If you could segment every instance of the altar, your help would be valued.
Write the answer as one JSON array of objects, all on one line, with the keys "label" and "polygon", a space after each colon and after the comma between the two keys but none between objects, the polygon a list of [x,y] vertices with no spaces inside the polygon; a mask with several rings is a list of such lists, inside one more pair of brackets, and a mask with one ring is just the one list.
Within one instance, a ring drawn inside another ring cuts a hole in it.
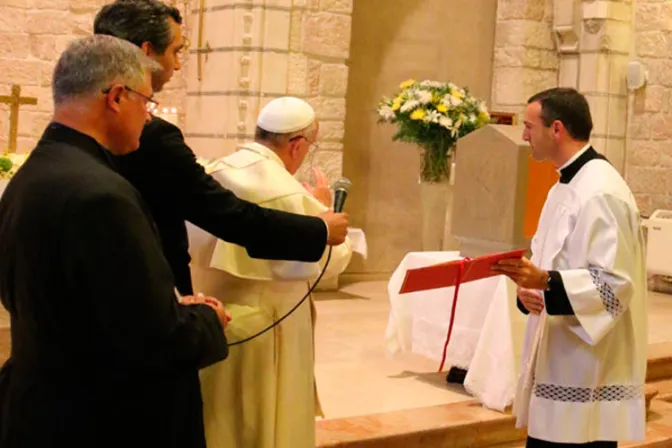
[{"label": "altar", "polygon": [[[498,276],[462,284],[458,295],[453,329],[446,356],[446,366],[462,368],[468,371],[464,383],[465,389],[486,407],[501,411],[513,403],[521,361],[526,318],[516,307],[516,285],[506,277]],[[452,309],[454,287],[443,288],[400,295],[399,292],[407,270],[460,259],[460,252],[414,252],[407,254],[393,274],[388,284],[390,312],[386,336],[387,351],[392,355],[401,352],[411,352],[435,360],[438,369],[442,356]]]}]

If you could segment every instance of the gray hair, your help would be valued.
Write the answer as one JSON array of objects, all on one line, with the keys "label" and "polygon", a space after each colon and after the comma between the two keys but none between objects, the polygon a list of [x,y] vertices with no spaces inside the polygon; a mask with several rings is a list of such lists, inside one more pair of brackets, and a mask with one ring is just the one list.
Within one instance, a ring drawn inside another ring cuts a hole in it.
[{"label": "gray hair", "polygon": [[292,133],[276,133],[267,131],[257,126],[255,130],[255,140],[259,140],[271,143],[276,147],[280,147],[288,144],[290,140],[298,136],[313,137],[316,130],[316,122],[314,121],[310,125],[303,129]]},{"label": "gray hair", "polygon": [[100,92],[115,83],[123,84],[136,89],[145,81],[146,69],[152,72],[161,71],[161,65],[149,58],[137,47],[129,42],[115,37],[104,35],[94,35],[74,40],[60,57],[53,72],[52,91],[54,103],[58,105],[70,99],[88,96]]}]

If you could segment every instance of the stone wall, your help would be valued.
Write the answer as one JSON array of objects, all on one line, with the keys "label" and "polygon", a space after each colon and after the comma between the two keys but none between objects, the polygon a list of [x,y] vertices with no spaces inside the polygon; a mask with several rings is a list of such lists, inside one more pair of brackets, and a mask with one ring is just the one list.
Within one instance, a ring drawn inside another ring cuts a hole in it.
[{"label": "stone wall", "polygon": [[313,164],[321,166],[332,182],[341,175],[346,93],[348,74],[347,59],[349,55],[351,24],[352,0],[279,0],[258,4],[242,1],[221,3],[215,0],[206,0],[203,15],[203,39],[200,45],[208,51],[201,51],[202,77],[198,80],[198,34],[200,11],[193,9],[188,81],[186,131],[187,140],[197,154],[207,158],[220,157],[233,151],[240,144],[253,138],[256,120],[259,110],[272,99],[280,96],[291,95],[303,98],[313,105],[321,124],[318,151],[309,155],[299,177],[307,178],[306,170]]},{"label": "stone wall", "polygon": [[659,208],[672,210],[672,178],[669,173],[672,168],[672,147],[669,142],[672,137],[672,110],[669,105],[672,82],[672,41],[670,33],[672,29],[672,0],[654,1],[640,0],[635,3],[635,47],[636,57],[645,65],[649,75],[647,86],[635,93],[632,108],[632,116],[629,129],[628,154],[626,166],[627,180],[636,196],[642,213],[648,214]]},{"label": "stone wall", "polygon": [[553,0],[497,0],[497,21],[496,25],[491,110],[497,112],[506,112],[518,114],[521,118],[528,98],[537,91],[558,86],[558,57],[552,31],[553,23]]},{"label": "stone wall", "polygon": [[[59,56],[71,40],[91,33],[93,20],[96,13],[107,0],[1,0],[0,5],[0,85],[0,95],[9,95],[12,84],[20,84],[22,88],[22,96],[29,96],[38,98],[38,106],[21,106],[19,118],[19,137],[17,141],[17,152],[31,151],[52,115],[51,79],[54,66]],[[180,104],[184,95],[182,76],[178,74],[158,99],[163,103]],[[6,151],[9,128],[9,107],[0,103],[0,152]]]},{"label": "stone wall", "polygon": [[408,79],[448,81],[468,88],[473,95],[489,103],[492,89],[492,67],[497,3],[492,0],[355,0],[353,12],[352,41],[349,64],[350,72],[347,96],[347,113],[345,129],[344,174],[354,182],[346,204],[353,226],[365,229],[368,246],[368,259],[355,255],[346,272],[350,279],[386,279],[408,252],[422,250],[421,190],[419,182],[421,150],[415,145],[392,140],[397,126],[377,124],[376,104],[384,97],[389,97],[398,91],[400,83]]}]

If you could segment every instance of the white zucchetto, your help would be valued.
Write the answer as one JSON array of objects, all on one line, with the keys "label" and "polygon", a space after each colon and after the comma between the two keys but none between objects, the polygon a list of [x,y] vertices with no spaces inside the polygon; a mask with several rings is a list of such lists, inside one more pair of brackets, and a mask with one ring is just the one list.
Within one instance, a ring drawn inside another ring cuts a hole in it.
[{"label": "white zucchetto", "polygon": [[305,101],[295,97],[282,97],[271,100],[260,112],[257,121],[257,126],[266,131],[278,134],[286,134],[299,131],[308,127],[315,121],[315,113],[313,108]]}]

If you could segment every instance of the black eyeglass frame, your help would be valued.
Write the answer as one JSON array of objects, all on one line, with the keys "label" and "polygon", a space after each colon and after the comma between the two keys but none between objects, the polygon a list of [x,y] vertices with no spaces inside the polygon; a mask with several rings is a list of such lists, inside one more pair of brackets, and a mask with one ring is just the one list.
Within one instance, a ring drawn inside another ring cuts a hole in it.
[{"label": "black eyeglass frame", "polygon": [[[141,97],[153,105],[152,109],[158,107],[159,103],[158,101],[131,88],[126,85],[123,85],[124,89]],[[102,90],[102,93],[106,95],[110,93],[112,87],[108,87],[108,88]]]}]

